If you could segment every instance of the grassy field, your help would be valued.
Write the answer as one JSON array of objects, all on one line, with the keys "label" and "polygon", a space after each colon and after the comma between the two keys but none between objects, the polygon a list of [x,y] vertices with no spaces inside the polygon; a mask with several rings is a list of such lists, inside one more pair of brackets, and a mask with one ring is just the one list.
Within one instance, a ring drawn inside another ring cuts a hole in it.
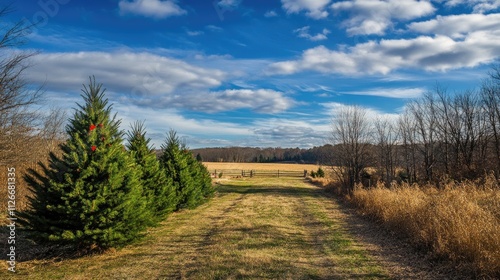
[{"label": "grassy field", "polygon": [[306,170],[310,171],[312,170],[316,171],[319,166],[312,164],[295,164],[273,163],[241,163],[219,162],[204,162],[205,166],[209,169],[210,172],[213,172],[213,170],[266,170],[273,171],[277,170],[290,171],[302,171]]},{"label": "grassy field", "polygon": [[[146,238],[135,245],[100,255],[61,260],[44,258],[34,259],[25,253],[36,249],[21,240],[17,250],[20,258],[30,259],[17,263],[18,273],[14,275],[8,272],[4,260],[0,266],[0,279],[280,279],[388,279],[386,273],[369,254],[347,231],[338,205],[321,189],[313,186],[300,179],[248,178],[226,181],[217,187],[218,191],[214,199],[196,209],[174,213],[158,227],[150,229]],[[0,258],[5,259],[6,253],[3,247]],[[0,240],[6,240],[5,229]]]}]

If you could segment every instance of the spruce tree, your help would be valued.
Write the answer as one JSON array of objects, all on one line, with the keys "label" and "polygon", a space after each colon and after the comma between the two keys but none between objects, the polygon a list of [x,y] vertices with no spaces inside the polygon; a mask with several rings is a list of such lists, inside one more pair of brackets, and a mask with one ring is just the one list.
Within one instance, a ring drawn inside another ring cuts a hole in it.
[{"label": "spruce tree", "polygon": [[212,184],[212,180],[209,172],[205,165],[201,162],[191,156],[189,162],[189,167],[190,165],[192,175],[195,180],[196,188],[200,189],[202,197],[200,199],[200,203],[209,198],[213,196],[214,190]]},{"label": "spruce tree", "polygon": [[176,191],[176,210],[183,208],[193,208],[197,206],[201,203],[203,195],[201,190],[196,183],[196,175],[192,167],[193,158],[190,152],[182,144],[175,131],[171,130],[170,131],[165,142],[162,146],[162,154],[160,158],[160,162],[167,176],[172,178],[174,187]]},{"label": "spruce tree", "polygon": [[46,241],[64,242],[76,245],[82,249],[98,248],[102,249],[124,245],[140,236],[141,231],[145,229],[145,219],[147,215],[146,201],[142,197],[142,189],[134,160],[126,152],[122,143],[123,134],[119,129],[120,121],[116,119],[116,115],[112,116],[111,107],[105,97],[101,84],[96,84],[95,78],[90,78],[90,84],[82,89],[83,105],[78,104],[73,117],[67,126],[68,140],[61,145],[62,155],[50,154],[48,167],[41,163],[42,172],[31,169],[24,177],[34,195],[29,200],[29,209],[21,215],[23,225],[31,232],[33,237]]},{"label": "spruce tree", "polygon": [[161,168],[156,155],[153,150],[149,145],[150,139],[146,137],[146,132],[144,128],[144,123],[137,122],[132,125],[131,129],[128,133],[128,141],[127,148],[133,157],[141,172],[141,182],[143,187],[144,197],[148,203],[147,207],[151,210],[152,218],[152,224],[155,224],[175,209],[175,190],[173,186],[171,178],[166,176],[166,174]]}]

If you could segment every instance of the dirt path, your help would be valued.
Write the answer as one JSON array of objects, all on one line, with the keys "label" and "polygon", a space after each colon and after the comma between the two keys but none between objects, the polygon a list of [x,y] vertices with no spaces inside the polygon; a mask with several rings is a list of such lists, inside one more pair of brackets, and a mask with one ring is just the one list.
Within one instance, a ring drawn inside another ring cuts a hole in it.
[{"label": "dirt path", "polygon": [[[138,244],[102,255],[57,262],[44,260],[22,262],[18,264],[17,278],[42,279],[325,279],[387,279],[391,278],[408,279],[416,277],[422,279],[436,279],[418,269],[413,269],[408,264],[398,265],[397,258],[383,257],[383,248],[365,237],[359,221],[320,189],[300,180],[256,179],[228,181],[219,186],[217,196],[208,203],[196,209],[173,214],[158,227],[150,230],[147,238]],[[0,273],[0,279],[16,278],[4,269]]]}]

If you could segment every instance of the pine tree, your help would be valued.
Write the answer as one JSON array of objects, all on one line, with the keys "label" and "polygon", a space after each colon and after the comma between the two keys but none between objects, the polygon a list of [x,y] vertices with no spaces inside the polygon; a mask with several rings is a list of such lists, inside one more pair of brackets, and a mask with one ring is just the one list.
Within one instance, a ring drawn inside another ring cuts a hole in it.
[{"label": "pine tree", "polygon": [[171,177],[176,191],[176,210],[183,208],[193,208],[199,205],[203,199],[203,195],[201,189],[196,184],[197,177],[192,166],[193,159],[192,155],[182,144],[175,131],[171,130],[170,131],[165,142],[161,147],[163,152],[160,158],[160,162],[166,173],[166,175]]},{"label": "pine tree", "polygon": [[34,195],[29,200],[29,210],[21,214],[22,223],[32,234],[34,238],[46,241],[64,242],[76,245],[82,249],[102,249],[124,245],[140,236],[141,231],[145,229],[145,219],[147,215],[146,200],[142,199],[142,189],[134,160],[126,152],[122,143],[123,134],[119,129],[120,121],[116,119],[116,115],[111,116],[111,107],[104,95],[102,84],[96,84],[95,78],[90,78],[90,84],[82,89],[84,105],[79,104],[66,129],[68,140],[61,145],[62,155],[50,154],[49,165],[40,164],[42,172],[31,169],[25,179]]},{"label": "pine tree", "polygon": [[200,203],[209,198],[213,196],[214,190],[212,184],[212,180],[209,172],[205,165],[201,162],[191,156],[190,167],[192,171],[192,175],[195,180],[196,188],[200,188],[202,197],[201,198]]},{"label": "pine tree", "polygon": [[196,159],[198,162],[202,162],[203,160],[203,159],[200,153],[198,153],[196,157]]},{"label": "pine tree", "polygon": [[161,168],[158,160],[153,150],[149,145],[150,139],[146,137],[146,133],[144,127],[144,123],[137,122],[132,125],[131,129],[128,133],[128,141],[127,148],[131,153],[141,172],[141,180],[144,194],[143,195],[148,202],[147,208],[151,210],[152,218],[152,224],[155,224],[175,209],[175,191],[173,187],[172,181]]}]

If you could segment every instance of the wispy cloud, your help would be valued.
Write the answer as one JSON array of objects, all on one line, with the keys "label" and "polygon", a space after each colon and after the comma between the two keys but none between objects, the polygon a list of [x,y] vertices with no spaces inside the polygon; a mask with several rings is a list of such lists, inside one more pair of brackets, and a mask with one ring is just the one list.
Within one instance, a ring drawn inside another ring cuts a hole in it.
[{"label": "wispy cloud", "polygon": [[400,98],[404,99],[411,98],[417,98],[423,95],[427,90],[423,88],[375,88],[368,90],[358,91],[340,92],[346,94],[358,95],[371,96],[375,96],[393,98]]},{"label": "wispy cloud", "polygon": [[304,27],[296,29],[296,30],[292,31],[297,34],[298,37],[307,39],[313,41],[319,41],[328,39],[327,35],[331,32],[328,29],[324,28],[321,33],[314,35],[309,34],[310,26],[304,26]]},{"label": "wispy cloud", "polygon": [[174,0],[134,0],[131,2],[127,0],[120,0],[119,5],[120,14],[124,15],[127,14],[132,14],[161,19],[173,16],[177,16],[187,14],[187,11],[178,6]]},{"label": "wispy cloud", "polygon": [[204,32],[202,31],[189,31],[188,29],[187,34],[190,36],[198,36],[204,34]]},{"label": "wispy cloud", "polygon": [[326,18],[329,14],[325,9],[330,2],[330,0],[281,0],[282,8],[289,14],[296,14],[305,11],[307,16],[315,19],[319,19]]},{"label": "wispy cloud", "polygon": [[223,28],[213,25],[209,25],[205,26],[206,29],[213,32],[222,32],[223,30]]},{"label": "wispy cloud", "polygon": [[460,5],[466,5],[472,8],[474,13],[484,13],[490,11],[497,10],[500,6],[500,1],[498,0],[438,0],[436,1],[443,2],[444,2],[446,6],[453,7]]},{"label": "wispy cloud", "polygon": [[273,10],[269,10],[271,11],[267,11],[264,15],[264,17],[269,18],[273,17],[277,17],[279,15]]}]

